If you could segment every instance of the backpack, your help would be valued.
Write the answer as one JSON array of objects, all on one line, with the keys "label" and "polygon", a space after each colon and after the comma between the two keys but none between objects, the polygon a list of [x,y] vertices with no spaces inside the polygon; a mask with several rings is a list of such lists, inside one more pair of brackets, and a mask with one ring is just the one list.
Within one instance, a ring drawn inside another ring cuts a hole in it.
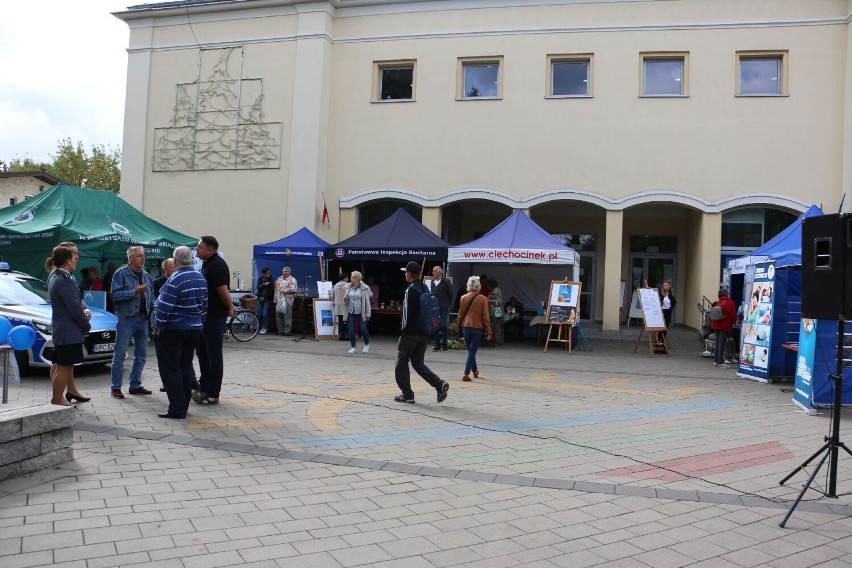
[{"label": "backpack", "polygon": [[437,297],[423,284],[423,291],[419,293],[419,311],[417,323],[419,330],[424,333],[431,335],[439,328],[440,322],[440,309]]},{"label": "backpack", "polygon": [[712,321],[720,321],[724,319],[724,314],[720,305],[714,305],[709,310],[709,316]]}]

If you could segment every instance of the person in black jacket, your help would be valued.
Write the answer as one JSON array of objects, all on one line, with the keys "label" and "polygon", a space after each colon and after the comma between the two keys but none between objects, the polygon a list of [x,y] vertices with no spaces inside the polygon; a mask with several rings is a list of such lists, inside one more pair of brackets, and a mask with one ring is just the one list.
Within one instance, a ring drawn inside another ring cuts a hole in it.
[{"label": "person in black jacket", "polygon": [[418,320],[420,312],[420,295],[428,291],[426,287],[421,281],[421,269],[419,264],[411,261],[402,269],[405,273],[405,280],[409,284],[405,291],[404,296],[401,317],[401,335],[398,343],[395,376],[397,384],[403,393],[393,399],[397,402],[410,403],[415,403],[414,394],[410,382],[409,361],[416,372],[437,391],[437,403],[443,402],[446,398],[449,388],[449,384],[442,380],[425,365],[424,358],[429,339],[429,334],[423,332],[418,325]]},{"label": "person in black jacket", "polygon": [[269,317],[269,310],[274,292],[274,283],[271,277],[271,270],[267,267],[263,267],[257,283],[257,298],[256,313],[260,321],[261,329],[259,333],[263,335],[267,333],[267,329]]},{"label": "person in black jacket", "polygon": [[453,300],[453,291],[451,282],[443,276],[443,269],[439,266],[435,266],[432,270],[432,274],[433,278],[430,284],[430,288],[432,293],[438,300],[440,311],[440,322],[438,330],[434,333],[432,338],[434,343],[433,351],[447,351],[449,307]]},{"label": "person in black jacket", "polygon": [[[672,282],[670,279],[666,279],[658,291],[665,324],[667,329],[671,327],[672,317],[676,305],[676,301],[672,287]],[[664,337],[667,335],[667,330],[661,332]],[[657,352],[664,351],[664,350],[658,347]]]}]

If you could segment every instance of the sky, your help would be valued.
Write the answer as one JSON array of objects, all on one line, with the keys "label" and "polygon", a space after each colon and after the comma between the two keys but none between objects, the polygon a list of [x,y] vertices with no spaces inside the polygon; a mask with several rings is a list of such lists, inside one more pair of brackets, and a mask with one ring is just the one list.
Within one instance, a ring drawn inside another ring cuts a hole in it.
[{"label": "sky", "polygon": [[60,139],[70,138],[74,144],[81,141],[88,152],[96,144],[120,149],[122,140],[128,36],[128,26],[110,14],[144,2],[137,0],[5,0],[0,11],[0,148],[0,160],[7,162],[28,157],[36,161],[50,161]]}]

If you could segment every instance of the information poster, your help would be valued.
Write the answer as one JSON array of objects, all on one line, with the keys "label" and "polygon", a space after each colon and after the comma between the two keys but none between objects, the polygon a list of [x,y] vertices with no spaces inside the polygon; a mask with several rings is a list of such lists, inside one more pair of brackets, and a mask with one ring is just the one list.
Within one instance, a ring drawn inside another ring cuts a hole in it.
[{"label": "information poster", "polygon": [[575,310],[575,318],[579,320],[579,302],[581,285],[579,282],[563,281],[552,281],[551,286],[547,311],[547,322],[552,323],[565,323],[569,321],[571,311]]},{"label": "information poster", "polygon": [[814,358],[816,349],[817,327],[817,321],[809,318],[802,318],[800,327],[793,395],[793,403],[809,415],[815,415],[816,411],[813,405],[813,384],[812,380],[814,369]]},{"label": "information poster", "polygon": [[333,283],[330,281],[317,281],[318,299],[333,299]]},{"label": "information poster", "polygon": [[655,288],[641,288],[638,290],[640,299],[643,318],[645,323],[645,328],[649,330],[665,330],[666,328],[664,317],[662,311],[658,290]]},{"label": "information poster", "polygon": [[775,268],[773,262],[755,264],[754,279],[749,295],[745,300],[741,333],[742,343],[738,368],[738,376],[762,382],[769,382],[768,370],[771,353],[771,333],[773,320],[774,304]]}]

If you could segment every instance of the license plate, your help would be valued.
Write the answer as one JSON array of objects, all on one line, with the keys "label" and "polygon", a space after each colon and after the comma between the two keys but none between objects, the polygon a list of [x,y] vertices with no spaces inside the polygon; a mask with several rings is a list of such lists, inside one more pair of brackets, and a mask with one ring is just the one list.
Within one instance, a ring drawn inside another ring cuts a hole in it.
[{"label": "license plate", "polygon": [[106,352],[110,352],[114,351],[115,343],[105,343],[101,344],[94,344],[92,352],[97,353]]}]

